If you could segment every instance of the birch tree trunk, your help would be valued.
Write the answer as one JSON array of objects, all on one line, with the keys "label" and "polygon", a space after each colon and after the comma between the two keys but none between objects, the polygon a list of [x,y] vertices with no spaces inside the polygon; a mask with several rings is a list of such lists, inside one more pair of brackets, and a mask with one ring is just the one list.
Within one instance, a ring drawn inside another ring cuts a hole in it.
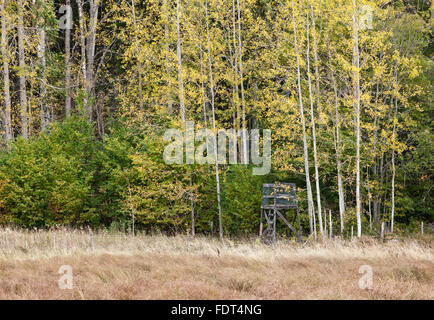
[{"label": "birch tree trunk", "polygon": [[237,0],[238,25],[238,45],[239,53],[238,51],[239,65],[240,82],[241,92],[241,98],[242,120],[242,124],[243,132],[242,136],[243,144],[242,142],[243,149],[242,164],[248,164],[248,154],[247,143],[246,120],[246,112],[245,103],[243,71],[242,58],[242,50],[241,27],[241,17],[239,0]]},{"label": "birch tree trunk", "polygon": [[333,235],[333,231],[332,220],[331,210],[329,208],[329,238],[331,239]]},{"label": "birch tree trunk", "polygon": [[18,0],[18,27],[17,25],[18,33],[18,48],[19,70],[19,80],[20,102],[20,110],[21,132],[22,136],[26,139],[28,139],[28,123],[27,100],[26,83],[26,79],[25,72],[26,74],[24,43],[24,25],[23,21],[24,11],[24,7],[23,0]]},{"label": "birch tree trunk", "polygon": [[[86,28],[84,19],[83,6],[82,0],[77,0],[78,11],[79,15],[80,38],[81,56],[81,60],[82,84],[82,85],[85,91],[87,87],[87,77],[86,54]],[[83,103],[85,108],[87,108],[88,102],[87,92],[84,96]]]},{"label": "birch tree trunk", "polygon": [[237,53],[236,36],[236,25],[235,21],[236,17],[235,12],[235,0],[232,0],[232,26],[234,54],[233,58],[234,76],[234,99],[234,103],[236,106],[236,119],[234,129],[239,130],[240,128],[240,116],[239,97],[238,76],[238,57]]},{"label": "birch tree trunk", "polygon": [[310,51],[309,28],[309,16],[307,13],[306,20],[306,37],[307,41],[306,52],[307,72],[308,80],[309,95],[310,105],[310,112],[312,127],[312,134],[313,144],[314,158],[315,180],[316,187],[317,205],[318,214],[320,230],[321,235],[324,235],[324,231],[327,220],[324,221],[324,229],[323,227],[323,223],[321,215],[321,202],[319,181],[318,160],[317,154],[316,135],[316,127],[315,120],[313,103],[312,90],[310,70]]},{"label": "birch tree trunk", "polygon": [[321,115],[322,111],[321,101],[320,96],[320,85],[319,66],[318,51],[318,47],[316,35],[316,30],[315,17],[313,5],[311,5],[312,30],[313,44],[314,67],[315,71],[316,94],[316,98],[317,104],[318,114]]},{"label": "birch tree trunk", "polygon": [[167,6],[167,0],[163,0],[163,12],[164,30],[165,34],[164,38],[165,54],[166,76],[165,78],[166,86],[167,87],[169,92],[166,96],[167,109],[169,114],[172,114],[173,110],[173,101],[172,92],[170,86],[170,76],[171,70],[169,62],[168,55],[170,54],[169,43],[169,28],[168,24],[169,18],[169,14]]},{"label": "birch tree trunk", "polygon": [[1,34],[1,52],[3,63],[3,78],[4,86],[3,84],[4,94],[4,107],[2,111],[3,121],[5,133],[5,137],[6,141],[10,141],[12,138],[11,112],[11,101],[10,90],[9,67],[9,57],[7,45],[7,19],[5,7],[6,0],[1,0],[1,21],[2,25]]},{"label": "birch tree trunk", "polygon": [[[208,129],[208,113],[206,104],[206,100],[207,100],[204,82],[204,75],[205,73],[203,59],[203,53],[202,44],[203,43],[199,42],[200,58],[200,67],[201,83],[202,103],[203,112],[204,126],[205,129]],[[192,229],[194,232],[194,219],[193,219],[195,215],[193,211],[192,211]],[[208,146],[208,137],[206,137],[206,143]],[[217,191],[220,192],[219,185],[218,185]],[[202,31],[202,23],[200,26]],[[195,208],[193,207],[192,206],[192,210]]]},{"label": "birch tree trunk", "polygon": [[[375,104],[375,108],[376,114],[374,120],[374,135],[372,147],[373,160],[374,164],[373,169],[373,179],[376,179],[378,177],[377,168],[377,159],[375,151],[378,135],[378,126],[379,116],[377,112],[378,112],[378,100],[380,91],[379,88],[379,79],[377,79],[376,87]],[[376,218],[378,214],[378,195],[374,195],[372,201],[372,208],[370,211],[370,232],[372,229],[372,220],[376,221],[377,219]],[[368,182],[368,187],[369,189],[370,188],[369,184],[369,180]],[[368,188],[368,194],[370,191]],[[369,201],[371,202],[370,198]]]},{"label": "birch tree trunk", "polygon": [[[297,61],[297,77],[298,91],[299,109],[302,126],[303,145],[304,155],[304,163],[306,179],[306,183],[308,203],[309,220],[310,228],[310,232],[313,233],[313,223],[312,219],[314,214],[314,208],[312,192],[309,170],[308,147],[307,143],[306,130],[305,120],[303,106],[301,86],[300,63],[299,51],[298,47],[296,30],[295,15],[294,4],[292,1],[292,17],[294,37],[294,45],[296,53]],[[321,212],[318,214],[321,215]]]},{"label": "birch tree trunk", "polygon": [[[209,70],[210,82],[211,100],[212,114],[213,128],[215,134],[216,132],[215,107],[214,102],[215,102],[214,91],[213,77],[212,64],[209,31],[208,11],[207,6],[207,0],[205,0],[206,25],[207,35],[207,44],[208,56]],[[215,172],[216,180],[217,203],[218,207],[219,231],[219,236],[221,241],[223,241],[223,232],[222,215],[220,193],[219,168],[218,164],[217,147],[217,141],[214,141]]]},{"label": "birch tree trunk", "polygon": [[340,124],[339,111],[338,107],[339,105],[337,87],[335,79],[333,70],[331,70],[331,77],[333,85],[334,92],[335,98],[335,124],[336,130],[334,142],[334,145],[336,153],[337,178],[338,188],[339,210],[340,218],[340,231],[342,235],[344,228],[344,222],[343,217],[345,210],[345,204],[343,186],[342,175],[341,170],[342,172],[342,165],[340,157],[341,142],[340,139]]},{"label": "birch tree trunk", "polygon": [[[46,84],[47,79],[46,74],[46,33],[44,29],[44,22],[42,16],[42,12],[39,19],[38,28],[39,39],[38,50],[38,57],[39,59],[41,72],[40,73],[40,102],[41,106],[40,115],[41,127],[41,131],[44,131],[49,123],[50,119],[50,115],[47,109],[46,100],[47,91]],[[42,9],[42,3],[40,9]],[[32,2],[35,4],[35,1]],[[42,10],[38,11],[41,12]]]},{"label": "birch tree trunk", "polygon": [[208,123],[207,119],[208,113],[206,105],[206,96],[204,82],[204,75],[203,56],[203,52],[202,45],[203,44],[199,43],[200,57],[200,67],[201,83],[202,103],[203,111],[204,123],[204,127],[207,128],[208,128]]},{"label": "birch tree trunk", "polygon": [[357,4],[357,0],[353,0],[353,68],[353,94],[356,124],[356,191],[356,206],[357,228],[357,237],[361,237],[361,211],[360,184],[360,116],[360,73],[358,39],[358,19],[357,12],[358,8]]},{"label": "birch tree trunk", "polygon": [[[190,194],[191,212],[191,234],[194,238],[195,234],[195,205],[192,194],[191,196]],[[193,178],[191,174],[190,176],[190,186],[192,189],[192,178]]]},{"label": "birch tree trunk", "polygon": [[142,112],[144,111],[143,102],[142,81],[142,64],[141,60],[139,56],[140,50],[138,42],[137,31],[138,31],[135,10],[135,4],[134,0],[132,0],[132,5],[131,3],[132,9],[133,20],[134,28],[134,36],[136,44],[136,52],[139,65],[138,75],[139,87],[139,107]]},{"label": "birch tree trunk", "polygon": [[98,16],[98,0],[90,0],[90,20],[87,40],[86,43],[87,67],[86,90],[86,94],[88,98],[88,105],[87,112],[88,110],[89,121],[92,121],[93,106],[95,103],[96,98],[94,97],[93,93],[95,85],[94,80],[94,72],[93,70],[95,54],[96,38],[96,32]]},{"label": "birch tree trunk", "polygon": [[[394,226],[395,204],[395,177],[396,173],[395,162],[395,151],[392,145],[392,150],[391,167],[392,171],[391,192],[391,231],[393,234]],[[397,109],[398,107],[397,102],[398,98],[395,98],[395,108],[393,120],[393,128],[392,139],[395,139],[395,135],[397,118]]]},{"label": "birch tree trunk", "polygon": [[[66,92],[65,97],[65,111],[66,117],[70,116],[71,114],[71,84],[70,61],[70,46],[71,30],[69,25],[67,25],[65,31],[65,88]],[[70,0],[66,0],[66,5],[70,7]],[[72,17],[68,17],[68,19],[72,19]],[[72,20],[71,23],[72,25]]]},{"label": "birch tree trunk", "polygon": [[314,213],[313,215],[313,223],[314,235],[314,239],[316,243],[317,240],[317,234],[316,221],[316,217]]},{"label": "birch tree trunk", "polygon": [[395,204],[395,175],[396,171],[395,166],[395,152],[393,149],[392,151],[391,167],[392,171],[392,179],[391,183],[392,187],[391,194],[391,232],[393,233],[394,224]]},{"label": "birch tree trunk", "polygon": [[324,210],[324,233],[323,235],[326,239],[328,235],[327,226],[327,213],[325,207]]},{"label": "birch tree trunk", "polygon": [[177,30],[177,49],[178,71],[178,84],[179,94],[180,112],[181,120],[184,125],[185,125],[185,114],[184,93],[183,77],[182,72],[182,61],[181,48],[180,29],[179,8],[180,7],[179,2],[181,0],[176,0],[177,26],[176,24]]}]

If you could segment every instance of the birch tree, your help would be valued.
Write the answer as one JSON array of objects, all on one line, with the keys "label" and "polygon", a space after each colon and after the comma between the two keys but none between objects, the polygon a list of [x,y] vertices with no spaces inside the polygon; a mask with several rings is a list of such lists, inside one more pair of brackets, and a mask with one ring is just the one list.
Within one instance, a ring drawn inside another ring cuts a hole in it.
[{"label": "birch tree", "polygon": [[[50,115],[46,104],[47,92],[46,81],[47,83],[46,68],[46,37],[44,16],[43,14],[44,8],[41,2],[38,9],[39,17],[37,25],[37,30],[39,35],[38,52],[38,56],[40,67],[39,84],[40,90],[40,113],[41,131],[45,130],[50,120]],[[36,4],[35,0],[33,0],[33,4]]]},{"label": "birch tree", "polygon": [[29,137],[28,125],[27,94],[26,83],[26,71],[25,54],[25,50],[24,45],[25,45],[24,22],[24,17],[25,11],[24,4],[24,0],[18,0],[18,23],[17,27],[18,43],[18,49],[19,71],[19,82],[20,110],[21,132],[22,136],[26,139]]},{"label": "birch tree", "polygon": [[[71,115],[71,72],[70,67],[71,51],[71,37],[72,17],[68,16],[68,23],[65,27],[65,113],[67,117]],[[66,0],[67,12],[68,14],[70,9],[72,13],[71,5],[70,0]]]},{"label": "birch tree", "polygon": [[232,0],[232,26],[233,48],[233,74],[234,80],[233,78],[234,103],[236,107],[236,116],[235,127],[238,131],[240,128],[240,119],[239,94],[238,78],[239,80],[238,71],[238,53],[236,37],[236,23],[235,4],[235,0]]},{"label": "birch tree", "polygon": [[93,105],[96,103],[94,94],[94,89],[95,85],[94,80],[94,66],[95,58],[96,36],[96,32],[98,20],[99,0],[89,0],[90,7],[89,12],[90,17],[88,34],[86,41],[87,68],[86,85],[85,89],[88,100],[88,112],[89,120],[92,121]]},{"label": "birch tree", "polygon": [[246,119],[246,110],[245,101],[244,86],[243,73],[242,54],[242,50],[241,27],[241,20],[240,5],[239,0],[237,0],[238,27],[238,47],[239,69],[239,73],[241,92],[241,98],[242,120],[242,129],[243,127],[242,136],[242,146],[243,150],[242,155],[242,163],[247,164],[248,162],[248,151],[247,142]]},{"label": "birch tree", "polygon": [[138,41],[138,39],[137,32],[138,34],[137,20],[135,10],[135,4],[134,0],[132,0],[131,5],[131,9],[133,18],[134,32],[134,38],[136,43],[137,49],[137,57],[139,61],[139,68],[137,74],[138,80],[139,82],[138,87],[139,85],[138,91],[139,89],[139,106],[141,111],[143,112],[143,102],[142,81],[142,68],[143,68],[141,59],[139,54],[140,48]]},{"label": "birch tree", "polygon": [[359,58],[358,25],[359,23],[357,10],[358,10],[357,0],[353,0],[353,12],[352,16],[353,24],[353,101],[355,116],[355,124],[356,146],[356,207],[357,229],[357,237],[361,237],[361,208],[360,185],[360,146],[361,142],[360,127],[360,65]]},{"label": "birch tree", "polygon": [[7,0],[1,0],[1,21],[2,25],[1,28],[1,52],[3,64],[3,82],[4,98],[4,102],[2,110],[2,119],[5,133],[4,131],[6,141],[10,141],[13,137],[12,132],[11,109],[10,83],[9,72],[9,57],[7,36],[8,32],[8,18],[6,9],[5,5]]},{"label": "birch tree", "polygon": [[[294,7],[294,2],[292,2],[292,16],[294,39],[294,45],[296,57],[297,71],[297,87],[299,108],[300,118],[302,126],[303,151],[304,153],[304,164],[306,183],[308,203],[309,221],[311,234],[313,231],[313,224],[312,219],[315,213],[310,178],[309,170],[308,147],[307,141],[306,126],[304,114],[303,100],[302,96],[301,81],[300,62],[300,58],[298,44],[297,40],[296,19],[295,21],[296,13]],[[319,218],[322,212],[318,212]]]},{"label": "birch tree", "polygon": [[[83,4],[82,0],[77,0],[78,11],[79,17],[79,27],[80,31],[79,33],[81,54],[80,55],[81,60],[80,61],[80,67],[82,75],[81,78],[82,88],[86,91],[87,83],[87,77],[86,54],[86,24],[83,9]],[[88,103],[88,99],[87,94],[84,94],[83,103],[84,107],[87,107]]]},{"label": "birch tree", "polygon": [[[310,108],[310,112],[312,127],[312,137],[314,157],[315,179],[316,188],[317,204],[318,215],[321,235],[324,235],[324,230],[321,212],[322,212],[321,207],[321,201],[319,181],[318,161],[316,139],[316,128],[314,111],[311,79],[310,68],[310,57],[309,24],[309,15],[307,12],[306,19],[306,37],[307,41],[306,50],[307,74],[309,93]],[[324,224],[328,223],[325,219]]]},{"label": "birch tree", "polygon": [[341,235],[344,230],[344,221],[343,217],[345,210],[345,203],[343,187],[342,172],[341,152],[340,129],[339,104],[338,92],[333,70],[331,68],[331,79],[332,81],[335,100],[335,127],[334,144],[336,155],[337,182],[338,186],[338,200],[339,204],[340,226]]},{"label": "birch tree", "polygon": [[[207,33],[207,46],[208,56],[209,72],[209,76],[211,96],[212,123],[214,133],[217,132],[216,128],[215,105],[214,87],[213,76],[212,60],[211,55],[211,46],[209,32],[208,6],[208,1],[205,0],[206,27]],[[214,146],[215,170],[216,185],[217,203],[218,209],[219,231],[219,236],[221,241],[223,241],[223,229],[222,216],[220,186],[219,167],[218,163],[217,146],[217,141],[214,141]],[[214,139],[216,139],[214,135]]]},{"label": "birch tree", "polygon": [[183,76],[182,63],[181,43],[180,26],[180,0],[176,0],[176,19],[177,41],[177,53],[178,75],[178,87],[179,97],[180,111],[181,120],[183,124],[184,127],[185,125],[185,113],[184,90]]}]

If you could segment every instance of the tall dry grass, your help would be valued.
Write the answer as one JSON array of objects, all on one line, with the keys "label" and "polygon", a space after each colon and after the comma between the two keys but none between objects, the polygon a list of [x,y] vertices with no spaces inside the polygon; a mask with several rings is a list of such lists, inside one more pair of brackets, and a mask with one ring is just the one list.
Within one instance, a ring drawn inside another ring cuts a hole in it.
[{"label": "tall dry grass", "polygon": [[[0,228],[0,299],[7,299],[433,299],[434,260],[433,237],[429,236],[417,239],[404,239],[382,243],[366,238],[350,241],[337,238],[319,243],[306,243],[302,244],[282,241],[271,247],[262,244],[255,240],[226,241],[222,243],[213,238],[180,236],[172,237],[138,235],[134,237],[120,233],[97,232],[91,236],[86,230],[25,231]],[[73,269],[73,290],[62,290],[58,288],[59,270],[60,265],[70,265]],[[371,290],[359,288],[359,267],[367,264],[373,269],[373,286]]]}]

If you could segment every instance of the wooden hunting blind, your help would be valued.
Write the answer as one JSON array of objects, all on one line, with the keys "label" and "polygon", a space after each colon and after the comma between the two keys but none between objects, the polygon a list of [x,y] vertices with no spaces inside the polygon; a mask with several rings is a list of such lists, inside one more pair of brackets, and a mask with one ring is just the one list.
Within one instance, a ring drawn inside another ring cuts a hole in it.
[{"label": "wooden hunting blind", "polygon": [[[274,184],[268,183],[263,185],[261,210],[260,227],[260,235],[265,243],[272,243],[276,241],[276,225],[278,216],[294,233],[299,241],[301,239],[301,232],[299,214],[296,192],[296,185],[293,183],[276,183]],[[298,232],[284,216],[283,210],[296,209],[296,215],[293,224],[297,219]],[[267,226],[263,233],[263,219],[264,217],[267,224]]]}]

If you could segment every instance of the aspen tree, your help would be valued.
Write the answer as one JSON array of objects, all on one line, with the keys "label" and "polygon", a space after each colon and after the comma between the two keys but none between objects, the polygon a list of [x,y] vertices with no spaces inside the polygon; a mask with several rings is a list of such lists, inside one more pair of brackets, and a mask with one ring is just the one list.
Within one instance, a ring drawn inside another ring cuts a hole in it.
[{"label": "aspen tree", "polygon": [[233,46],[234,50],[233,59],[233,66],[234,70],[233,72],[234,76],[233,82],[234,80],[233,90],[235,91],[234,94],[235,98],[234,99],[234,103],[236,106],[236,122],[235,129],[239,130],[240,128],[240,109],[238,100],[239,100],[238,74],[238,56],[237,52],[236,35],[236,25],[235,4],[235,0],[232,0],[232,22]]},{"label": "aspen tree", "polygon": [[10,141],[13,137],[12,131],[11,110],[10,82],[9,75],[9,62],[8,45],[7,36],[8,30],[7,23],[8,25],[7,13],[5,5],[7,0],[1,0],[1,22],[2,26],[1,33],[1,52],[3,63],[3,79],[4,101],[4,105],[2,109],[3,121],[5,136],[6,141]]},{"label": "aspen tree", "polygon": [[[396,131],[396,126],[398,119],[397,120],[398,104],[398,90],[396,87],[396,93],[397,97],[395,97],[394,102],[394,114],[392,120],[393,124],[392,135],[392,144],[391,169],[392,173],[391,186],[391,221],[390,230],[393,234],[394,228],[395,206],[395,178],[396,174],[395,159],[395,148],[394,143]],[[396,67],[395,69],[395,76],[394,83],[395,81],[395,86],[398,87],[398,77]]]},{"label": "aspen tree", "polygon": [[240,82],[241,92],[242,126],[243,129],[242,134],[242,139],[243,143],[242,144],[243,148],[242,157],[242,164],[248,164],[248,151],[247,147],[246,114],[245,96],[244,87],[243,69],[242,58],[242,49],[241,26],[241,20],[240,5],[239,0],[237,0],[238,25],[238,45],[239,53],[238,51],[239,65],[239,70]]},{"label": "aspen tree", "polygon": [[[66,90],[65,97],[65,113],[67,117],[71,115],[71,73],[70,66],[71,60],[70,62],[71,56],[71,31],[70,26],[66,26],[65,31],[65,92]],[[72,6],[70,0],[66,0],[66,6],[68,7]],[[68,17],[68,19],[71,19],[71,26],[72,24],[72,17]]]},{"label": "aspen tree", "polygon": [[[163,0],[163,13],[162,18],[164,25],[164,51],[166,71],[165,77],[166,79],[166,87],[169,88],[170,82],[170,66],[168,56],[170,52],[169,45],[169,25],[168,27],[169,21],[169,13],[167,5],[167,0]],[[166,100],[168,113],[171,114],[173,110],[172,109],[173,102],[172,95],[171,93],[170,93],[165,95],[169,97]]]},{"label": "aspen tree", "polygon": [[[95,58],[96,36],[96,32],[98,20],[98,16],[99,0],[89,0],[90,6],[89,13],[90,17],[88,34],[86,44],[87,66],[86,89],[86,94],[88,98],[88,111],[89,121],[92,121],[93,106],[96,98],[93,94],[94,87],[95,85],[94,80],[94,62]],[[89,99],[91,101],[89,104]]]},{"label": "aspen tree", "polygon": [[360,185],[360,146],[361,142],[360,127],[360,76],[359,53],[358,30],[358,23],[359,23],[357,11],[358,9],[357,0],[353,0],[353,12],[352,16],[353,24],[353,93],[355,117],[356,127],[355,125],[356,143],[356,207],[357,229],[357,237],[361,237],[361,208]]},{"label": "aspen tree", "polygon": [[[391,232],[393,233],[394,229],[394,225],[395,205],[395,177],[396,173],[395,162],[395,151],[393,146],[392,148],[391,168],[392,172],[391,191]],[[396,126],[397,116],[397,99],[395,99],[395,111],[393,119],[393,131],[392,136],[394,139]]]},{"label": "aspen tree", "polygon": [[[321,96],[320,85],[319,65],[318,52],[318,42],[316,34],[316,27],[314,9],[313,5],[310,6],[311,10],[312,27],[313,49],[314,63],[315,75],[316,93],[317,109],[320,116],[319,118],[321,119],[322,108],[321,105],[321,99],[320,94]],[[308,3],[309,5],[309,0]],[[320,4],[321,6],[321,1]]]},{"label": "aspen tree", "polygon": [[[312,218],[315,213],[314,208],[312,192],[309,170],[308,148],[307,141],[306,128],[302,96],[301,84],[300,63],[300,59],[297,39],[297,35],[295,15],[294,2],[292,2],[292,17],[294,37],[294,46],[296,55],[297,65],[297,83],[299,106],[300,117],[302,126],[303,146],[304,154],[304,162],[306,183],[308,202],[308,207],[310,227],[310,232],[313,232]],[[317,214],[321,215],[321,211]]]},{"label": "aspen tree", "polygon": [[134,37],[136,44],[137,50],[137,58],[139,61],[138,80],[139,82],[138,87],[139,85],[138,91],[139,89],[139,107],[141,112],[143,112],[144,106],[143,108],[142,78],[142,63],[141,59],[139,55],[140,50],[137,33],[138,32],[137,27],[137,22],[135,10],[135,4],[134,0],[132,0],[131,7],[133,19],[134,31]]},{"label": "aspen tree", "polygon": [[27,139],[29,135],[28,120],[27,99],[26,78],[25,48],[24,47],[25,42],[24,25],[24,17],[25,11],[24,4],[23,0],[18,0],[18,24],[17,28],[18,40],[18,48],[19,70],[19,80],[20,102],[20,110],[21,132],[22,136]]},{"label": "aspen tree", "polygon": [[315,180],[316,186],[317,206],[320,229],[321,235],[324,235],[324,231],[327,221],[324,221],[324,228],[323,223],[321,215],[322,210],[321,209],[321,202],[319,180],[318,161],[316,139],[316,128],[314,110],[313,103],[312,90],[310,70],[310,57],[309,24],[309,15],[307,12],[306,21],[306,37],[307,41],[306,50],[307,74],[309,93],[310,108],[310,112],[312,127],[312,136],[314,156]]},{"label": "aspen tree", "polygon": [[[77,0],[78,11],[79,17],[80,39],[81,58],[81,62],[82,82],[83,89],[86,90],[87,86],[87,81],[88,81],[87,77],[86,54],[86,29],[85,20],[83,9],[83,5],[82,0]],[[88,101],[87,92],[84,96],[83,101],[84,106],[86,109],[88,105]]]},{"label": "aspen tree", "polygon": [[336,155],[337,178],[338,188],[338,196],[340,220],[340,230],[342,235],[344,228],[344,221],[343,217],[345,210],[345,204],[343,188],[342,173],[342,167],[340,151],[341,150],[340,131],[340,123],[339,110],[338,108],[339,104],[337,88],[336,82],[332,68],[331,71],[331,79],[332,81],[335,100],[335,131],[334,144]]},{"label": "aspen tree", "polygon": [[332,218],[331,211],[329,208],[329,237],[332,238],[333,234]]},{"label": "aspen tree", "polygon": [[[195,206],[192,195],[191,197],[190,195],[191,209],[191,234],[194,238],[195,234]],[[192,175],[190,175],[190,186],[192,189]]]},{"label": "aspen tree", "polygon": [[[207,35],[207,43],[208,59],[209,69],[210,85],[211,97],[212,119],[213,130],[215,134],[217,132],[216,128],[215,109],[214,85],[213,80],[213,72],[211,54],[211,49],[209,31],[208,6],[207,0],[205,0],[206,25]],[[216,184],[217,202],[218,208],[219,230],[219,236],[221,241],[223,241],[223,233],[222,214],[220,194],[220,187],[219,170],[217,150],[217,141],[214,141],[215,174],[216,180]]]},{"label": "aspen tree", "polygon": [[[45,130],[50,121],[50,117],[48,109],[46,103],[47,90],[46,85],[47,80],[46,71],[46,33],[44,28],[43,7],[42,2],[39,9],[40,15],[37,27],[38,32],[39,36],[38,55],[41,70],[40,75],[40,111],[41,131]],[[33,5],[36,2],[33,0]]]},{"label": "aspen tree", "polygon": [[181,44],[180,25],[180,12],[179,14],[180,6],[180,0],[176,0],[176,18],[177,40],[177,52],[178,74],[178,86],[179,96],[180,112],[181,120],[184,126],[185,126],[185,113],[184,92],[184,85],[183,80],[182,61]]},{"label": "aspen tree", "polygon": [[199,43],[200,57],[200,66],[201,86],[201,90],[202,104],[203,114],[204,124],[205,128],[208,128],[207,117],[208,117],[208,113],[206,105],[206,95],[204,81],[204,76],[203,55],[203,50],[202,45],[203,44]]}]

